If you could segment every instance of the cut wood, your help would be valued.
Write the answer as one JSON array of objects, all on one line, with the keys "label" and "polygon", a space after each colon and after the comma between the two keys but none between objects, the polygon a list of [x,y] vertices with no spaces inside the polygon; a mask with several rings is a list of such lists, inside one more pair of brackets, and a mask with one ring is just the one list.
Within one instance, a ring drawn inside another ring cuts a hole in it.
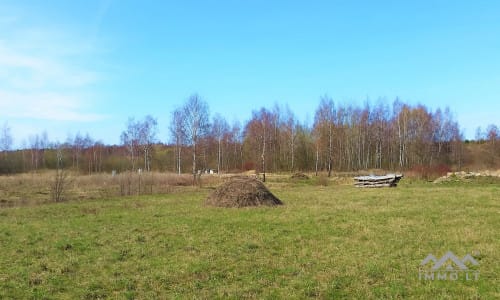
[{"label": "cut wood", "polygon": [[396,187],[398,182],[400,181],[403,176],[402,174],[386,174],[388,175],[378,176],[374,175],[353,177],[356,181],[354,185],[357,187],[367,187],[371,188],[376,187]]}]

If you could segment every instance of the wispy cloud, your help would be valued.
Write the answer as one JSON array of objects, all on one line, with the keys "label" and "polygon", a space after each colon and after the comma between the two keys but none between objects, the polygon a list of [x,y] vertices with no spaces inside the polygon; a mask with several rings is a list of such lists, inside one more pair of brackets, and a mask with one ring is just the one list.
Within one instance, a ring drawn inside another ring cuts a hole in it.
[{"label": "wispy cloud", "polygon": [[26,92],[22,93],[16,92],[6,92],[0,90],[0,111],[2,111],[2,115],[13,118],[42,120],[61,121],[88,122],[103,120],[105,116],[100,114],[85,112],[87,107],[84,101],[77,95],[73,95],[66,93],[34,92]]},{"label": "wispy cloud", "polygon": [[4,17],[0,15],[0,22],[9,22],[8,30],[0,30],[0,108],[3,117],[57,121],[66,121],[87,122],[104,118],[106,116],[93,112],[87,95],[92,94],[93,86],[101,81],[103,77],[100,72],[89,67],[89,63],[95,54],[95,47],[86,41],[79,39],[78,34],[74,32],[67,32],[62,29],[56,29],[52,26],[27,25],[22,22],[23,17]]}]

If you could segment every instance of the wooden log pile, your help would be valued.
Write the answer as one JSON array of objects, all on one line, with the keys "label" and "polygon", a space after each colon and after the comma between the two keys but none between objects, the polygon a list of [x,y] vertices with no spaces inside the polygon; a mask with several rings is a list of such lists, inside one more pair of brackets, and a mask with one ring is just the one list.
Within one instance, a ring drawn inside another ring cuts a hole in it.
[{"label": "wooden log pile", "polygon": [[396,187],[398,182],[400,181],[403,176],[402,174],[386,174],[388,175],[378,176],[373,175],[367,176],[363,176],[355,177],[355,187],[365,188],[386,187]]}]

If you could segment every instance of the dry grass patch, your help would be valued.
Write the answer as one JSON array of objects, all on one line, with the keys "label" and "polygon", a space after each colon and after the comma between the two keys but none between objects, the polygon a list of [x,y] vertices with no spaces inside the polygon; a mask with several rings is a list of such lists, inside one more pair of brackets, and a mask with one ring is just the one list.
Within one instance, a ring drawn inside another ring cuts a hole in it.
[{"label": "dry grass patch", "polygon": [[[149,194],[166,194],[174,192],[180,188],[192,186],[193,182],[193,175],[155,172],[123,172],[115,175],[103,173],[89,175],[85,175],[64,171],[64,199],[69,201],[76,200],[87,200],[118,197],[119,196],[135,196]],[[53,201],[54,178],[56,178],[56,171],[43,171],[43,172],[5,176],[0,176],[0,207],[6,207],[46,203]],[[218,176],[204,175],[201,179],[202,186],[215,186],[222,181]]]}]

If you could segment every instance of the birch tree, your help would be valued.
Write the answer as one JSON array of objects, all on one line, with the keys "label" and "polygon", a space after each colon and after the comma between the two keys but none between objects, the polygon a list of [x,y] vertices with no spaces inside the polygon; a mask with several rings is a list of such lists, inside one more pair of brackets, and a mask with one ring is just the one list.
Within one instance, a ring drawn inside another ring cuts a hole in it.
[{"label": "birch tree", "polygon": [[0,150],[5,153],[11,149],[13,142],[13,140],[11,132],[11,128],[9,127],[7,122],[6,122],[1,129],[0,136]]},{"label": "birch tree", "polygon": [[131,165],[131,168],[134,172],[136,169],[136,163],[138,155],[140,139],[139,134],[139,127],[134,118],[129,118],[127,122],[127,126],[126,130],[121,133],[120,139],[124,147],[126,148]]},{"label": "birch tree", "polygon": [[260,161],[260,171],[263,175],[263,181],[266,182],[266,174],[268,154],[270,150],[270,142],[273,135],[273,116],[271,112],[264,108],[262,108],[258,111],[253,111],[251,120],[247,124],[245,128],[245,142],[249,145],[250,151],[255,156],[257,156],[256,161]]},{"label": "birch tree", "polygon": [[285,109],[283,117],[284,121],[282,123],[282,131],[284,138],[286,146],[287,145],[285,153],[287,164],[288,170],[293,172],[295,168],[295,159],[296,153],[295,153],[299,128],[299,124],[297,121],[295,116],[288,106]]},{"label": "birch tree", "polygon": [[158,124],[156,119],[149,115],[147,115],[142,122],[138,122],[139,128],[139,143],[142,149],[144,157],[144,169],[149,172],[151,169],[152,150],[157,138],[157,134],[158,130],[157,125]]},{"label": "birch tree", "polygon": [[122,143],[126,148],[131,162],[132,170],[136,170],[137,162],[139,156],[139,152],[143,152],[144,166],[144,170],[150,171],[151,157],[152,146],[156,140],[157,130],[157,120],[148,114],[143,121],[137,121],[133,118],[129,118],[127,122],[127,129],[121,133],[121,139]]},{"label": "birch tree", "polygon": [[223,147],[222,143],[224,138],[228,134],[229,130],[229,126],[227,122],[220,114],[216,114],[213,119],[212,128],[212,134],[215,139],[217,143],[217,173],[220,174],[221,166],[223,158],[224,153],[223,152]]},{"label": "birch tree", "polygon": [[321,98],[320,104],[315,114],[314,127],[319,135],[319,140],[320,144],[324,145],[326,154],[326,161],[328,173],[328,177],[330,177],[332,171],[333,153],[334,123],[334,119],[335,113],[333,100],[327,96]]},{"label": "birch tree", "polygon": [[194,94],[189,97],[182,110],[183,112],[183,126],[187,141],[191,147],[192,153],[192,164],[193,184],[196,184],[196,176],[197,170],[196,166],[197,152],[197,146],[200,140],[207,134],[209,127],[209,111],[208,104],[201,99],[199,95]]},{"label": "birch tree", "polygon": [[8,157],[8,151],[10,151],[13,143],[13,140],[10,127],[9,127],[7,122],[6,121],[1,129],[0,134],[0,150],[3,154],[2,156],[3,162],[0,166],[1,171],[4,172],[7,170],[7,172],[10,172],[10,165]]},{"label": "birch tree", "polygon": [[181,174],[181,164],[182,162],[181,151],[186,139],[186,134],[183,125],[183,110],[180,108],[173,111],[172,114],[171,123],[169,129],[172,137],[175,144],[175,164],[176,170],[179,175]]}]

